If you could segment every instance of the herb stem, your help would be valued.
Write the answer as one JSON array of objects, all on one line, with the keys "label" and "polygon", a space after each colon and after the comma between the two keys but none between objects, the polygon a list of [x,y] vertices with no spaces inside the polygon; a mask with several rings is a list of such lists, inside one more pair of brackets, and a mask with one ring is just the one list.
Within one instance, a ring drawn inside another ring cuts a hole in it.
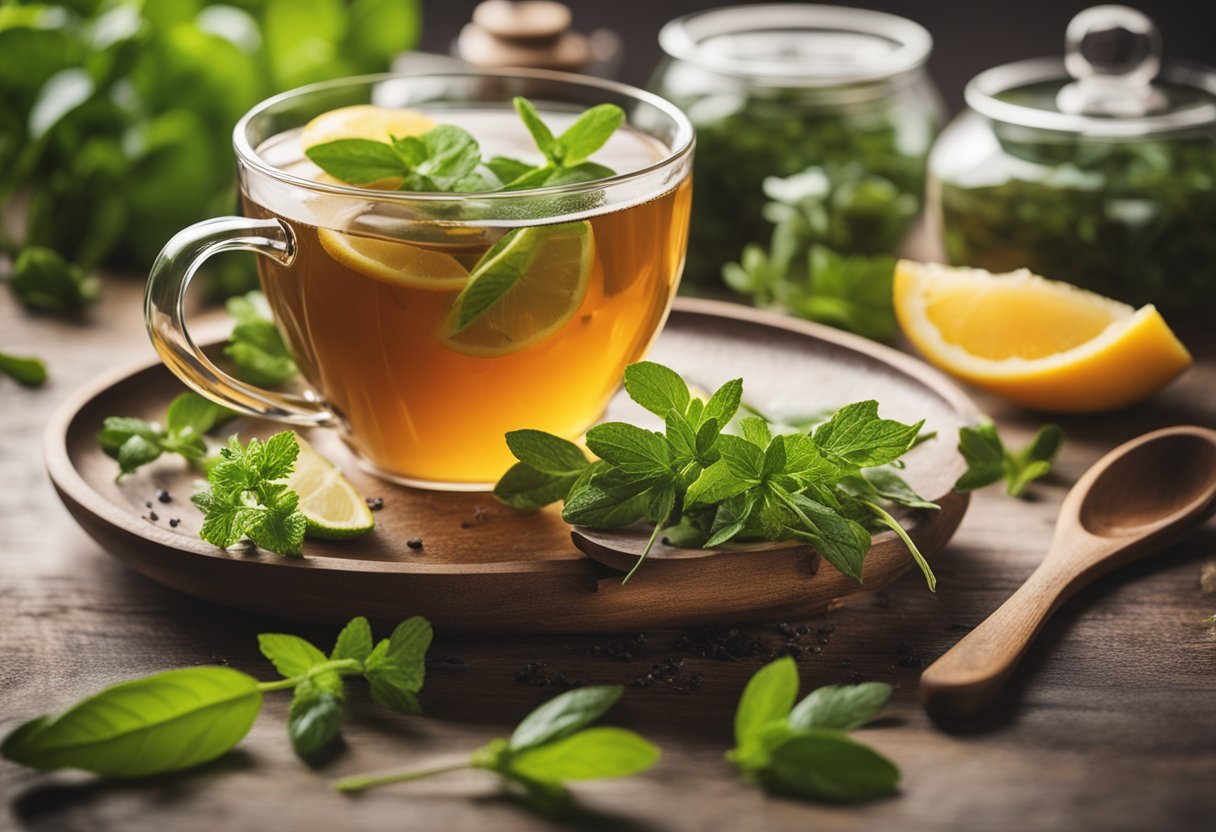
[{"label": "herb stem", "polygon": [[658,537],[661,530],[667,523],[672,513],[670,513],[657,522],[653,531],[642,553],[634,565],[622,580],[622,586],[626,584],[646,559]]},{"label": "herb stem", "polygon": [[362,665],[357,659],[339,659],[316,664],[304,673],[299,675],[269,682],[259,682],[258,687],[259,691],[266,692],[293,689],[308,677],[329,671],[335,671],[342,675],[356,675],[362,671]]},{"label": "herb stem", "polygon": [[925,576],[930,591],[935,592],[937,583],[936,578],[929,564],[905,530],[887,511],[877,504],[867,500],[861,500],[873,512],[877,520],[882,524],[893,530],[901,539]]},{"label": "herb stem", "polygon": [[464,761],[459,763],[426,769],[403,772],[397,772],[375,775],[356,775],[338,780],[333,785],[336,790],[347,793],[358,792],[388,784],[418,780],[449,772],[473,768],[472,762]]}]

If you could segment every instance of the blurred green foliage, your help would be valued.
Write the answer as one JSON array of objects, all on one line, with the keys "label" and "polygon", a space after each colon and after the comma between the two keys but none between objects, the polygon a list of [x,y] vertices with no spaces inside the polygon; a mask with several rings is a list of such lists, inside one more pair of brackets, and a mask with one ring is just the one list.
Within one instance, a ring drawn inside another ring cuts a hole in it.
[{"label": "blurred green foliage", "polygon": [[[206,217],[231,213],[237,208],[231,140],[232,126],[248,108],[275,92],[323,79],[386,69],[393,55],[416,44],[420,25],[419,0],[230,0],[224,4],[193,0],[75,0],[53,4],[29,4],[0,0],[0,213],[10,224],[0,224],[0,246],[14,257],[26,246],[45,246],[84,270],[102,264],[146,270],[166,241],[182,227]],[[222,294],[246,290],[253,279],[250,257],[217,259]]]}]

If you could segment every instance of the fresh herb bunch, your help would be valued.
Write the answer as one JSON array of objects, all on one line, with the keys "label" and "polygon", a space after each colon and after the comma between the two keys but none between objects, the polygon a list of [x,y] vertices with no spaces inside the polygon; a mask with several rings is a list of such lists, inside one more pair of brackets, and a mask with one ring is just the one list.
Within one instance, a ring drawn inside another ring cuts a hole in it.
[{"label": "fresh herb bunch", "polygon": [[107,417],[98,436],[102,451],[119,462],[119,478],[158,458],[164,453],[176,453],[193,462],[200,462],[207,454],[205,435],[216,426],[234,416],[233,412],[194,393],[188,392],[179,395],[171,402],[166,412],[164,425],[133,417]]},{"label": "fresh herb bunch", "polygon": [[906,228],[919,209],[918,200],[855,164],[834,168],[813,167],[784,179],[767,177],[762,188],[771,201],[764,206],[764,217],[774,224],[769,249],[753,242],[744,247],[739,262],[727,263],[722,269],[723,282],[735,292],[747,296],[754,305],[785,310],[808,319],[849,330],[877,340],[891,340],[899,333],[892,302],[893,259]]},{"label": "fresh herb bunch", "polygon": [[222,548],[229,548],[245,538],[267,551],[289,556],[300,556],[308,521],[299,508],[299,496],[283,482],[292,472],[300,450],[294,431],[283,431],[263,441],[253,437],[246,446],[234,435],[220,452],[222,459],[208,469],[207,479],[211,487],[192,496],[192,502],[206,515],[199,535],[202,539]]},{"label": "fresh herb bunch", "polygon": [[78,312],[100,299],[100,283],[96,277],[86,276],[84,270],[68,261],[50,249],[33,246],[23,249],[15,260],[9,286],[17,300],[30,310],[65,315]]},{"label": "fresh herb bunch", "polygon": [[474,768],[496,772],[508,781],[522,786],[533,805],[544,810],[559,810],[569,805],[571,799],[565,784],[570,781],[626,777],[650,769],[660,758],[659,749],[634,732],[614,727],[587,727],[611,708],[621,697],[624,688],[618,686],[595,686],[575,689],[554,697],[533,711],[520,722],[511,737],[496,739],[473,753],[467,762],[432,769],[383,774],[357,775],[337,781],[334,787],[343,792],[356,792],[384,785],[421,779],[451,771]]},{"label": "fresh herb bunch", "polygon": [[34,357],[0,353],[0,373],[7,375],[19,384],[26,387],[39,387],[46,383],[49,377],[46,365],[41,359]]},{"label": "fresh herb bunch", "polygon": [[743,380],[730,380],[706,400],[693,397],[683,379],[673,370],[650,361],[627,366],[624,376],[625,391],[636,403],[665,421],[664,433],[618,422],[600,424],[587,431],[586,446],[600,458],[591,463],[576,444],[537,430],[508,432],[506,442],[518,461],[496,484],[494,494],[500,501],[518,509],[533,510],[564,498],[563,518],[571,524],[599,528],[620,528],[646,519],[655,526],[644,552],[625,579],[632,576],[662,534],[675,546],[712,548],[736,540],[801,540],[811,543],[836,569],[860,582],[873,531],[888,527],[899,535],[922,570],[931,590],[937,579],[915,544],[881,503],[925,509],[939,508],[921,497],[890,467],[917,443],[922,422],[910,425],[880,418],[875,400],[846,405],[810,432],[776,433],[768,420],[755,414],[738,420],[739,435],[725,432],[741,407]]},{"label": "fresh herb bunch", "polygon": [[260,711],[264,692],[294,690],[288,730],[294,749],[303,757],[320,749],[335,737],[340,727],[345,677],[359,674],[369,681],[374,701],[401,714],[418,712],[416,694],[421,690],[425,671],[424,658],[432,636],[430,624],[418,616],[400,623],[391,636],[373,647],[368,620],[358,617],[346,625],[328,657],[312,644],[295,636],[272,634],[259,635],[260,649],[285,678],[265,683],[230,667],[204,666],[168,671],[114,685],[82,701],[55,717],[43,716],[22,724],[4,739],[0,754],[13,762],[42,770],[76,768],[111,777],[141,777],[194,767],[223,755],[245,736]]},{"label": "fresh herb bunch", "polygon": [[510,191],[586,182],[614,175],[611,169],[588,160],[624,122],[624,110],[613,104],[600,104],[585,111],[559,136],[555,137],[530,101],[516,96],[514,105],[545,160],[537,165],[502,156],[483,159],[479,144],[471,134],[455,125],[440,125],[418,136],[392,137],[390,142],[361,139],[340,139],[311,146],[304,153],[327,173],[349,184],[366,184],[388,179],[401,179],[400,190],[431,192],[461,192]]},{"label": "fresh herb bunch", "polygon": [[[843,179],[856,182],[823,205],[842,233],[822,242],[842,255],[895,255],[892,227],[902,225],[899,236],[907,229],[907,199],[916,213],[924,190],[925,164],[938,121],[934,107],[897,95],[840,107],[809,98],[805,90],[752,87],[741,94],[733,85],[724,86],[711,75],[690,94],[676,87],[658,90],[688,113],[697,130],[697,160],[693,172],[695,192],[684,290],[719,290],[723,265],[740,259],[745,245],[768,240],[771,230],[763,212],[767,199],[761,185],[767,177],[790,177],[812,166],[821,166],[833,177],[835,171],[857,170]],[[872,204],[870,196],[891,193],[891,198]],[[853,215],[855,207],[865,222],[841,221]]]},{"label": "fresh herb bunch", "polygon": [[1216,286],[1211,265],[1216,259],[1216,187],[1216,145],[1210,132],[1160,141],[1103,140],[1087,137],[1069,138],[1056,134],[1041,142],[998,135],[1004,159],[998,161],[1005,172],[999,184],[991,184],[989,160],[981,170],[951,169],[964,158],[944,155],[939,163],[941,225],[946,252],[951,262],[1002,272],[1023,267],[1138,306],[1149,303],[1177,316],[1201,315],[1216,302]]},{"label": "fresh herb bunch", "polygon": [[[0,210],[20,205],[25,236],[14,240],[0,231],[0,248],[12,254],[27,246],[47,247],[86,271],[100,264],[147,270],[165,241],[187,224],[233,210],[236,192],[231,159],[231,128],[246,110],[275,92],[316,81],[385,69],[393,56],[415,44],[420,30],[418,0],[309,0],[305,10],[297,0],[244,0],[240,3],[194,2],[6,4],[0,12],[0,52],[9,71],[0,72]],[[214,263],[225,292],[253,283],[252,258],[221,258]]]},{"label": "fresh herb bunch", "polygon": [[223,351],[234,364],[234,374],[242,380],[260,386],[277,387],[294,378],[299,372],[281,333],[274,322],[266,299],[260,291],[252,291],[244,295],[229,298],[226,304],[227,311],[235,319],[235,326]]},{"label": "fresh herb bunch", "polygon": [[893,692],[889,684],[873,683],[818,688],[795,705],[800,683],[796,663],[788,655],[762,668],[749,681],[738,703],[734,726],[736,747],[726,755],[746,776],[771,790],[829,802],[862,802],[894,793],[901,774],[892,762],[869,747],[850,738],[846,733],[873,719],[886,704]]},{"label": "fresh herb bunch", "polygon": [[1022,497],[1028,485],[1033,481],[1049,473],[1064,439],[1064,431],[1055,424],[1044,425],[1038,430],[1030,443],[1018,451],[1009,451],[1004,445],[994,424],[988,422],[971,427],[960,428],[958,449],[968,464],[968,469],[956,483],[955,490],[965,492],[976,490],[1005,479],[1007,494],[1014,497]]}]

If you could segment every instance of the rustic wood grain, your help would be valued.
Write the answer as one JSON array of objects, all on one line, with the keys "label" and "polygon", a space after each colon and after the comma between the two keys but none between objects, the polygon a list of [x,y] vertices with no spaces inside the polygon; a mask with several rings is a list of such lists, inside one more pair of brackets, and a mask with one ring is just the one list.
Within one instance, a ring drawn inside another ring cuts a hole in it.
[{"label": "rustic wood grain", "polygon": [[[361,614],[386,627],[412,614],[424,615],[440,633],[604,633],[626,628],[669,627],[757,621],[818,612],[851,597],[879,589],[901,576],[913,563],[903,542],[890,530],[877,534],[865,563],[863,587],[821,560],[808,544],[739,544],[720,550],[679,549],[658,543],[643,573],[626,588],[620,581],[641,554],[650,530],[576,531],[573,535],[555,507],[533,514],[509,510],[483,493],[435,493],[394,485],[366,473],[332,430],[314,429],[303,433],[349,476],[361,493],[381,497],[376,531],[355,541],[310,541],[302,558],[286,558],[253,549],[221,550],[199,539],[200,514],[184,503],[200,474],[177,456],[167,455],[116,482],[116,463],[98,447],[97,432],[107,415],[120,414],[158,420],[184,385],[159,362],[131,371],[119,370],[79,389],[52,416],[45,432],[45,461],[53,483],[71,514],[106,550],[146,576],[186,594],[260,613],[335,625]],[[713,301],[680,301],[652,353],[689,378],[746,377],[748,403],[764,412],[810,413],[882,390],[891,398],[882,415],[925,418],[926,429],[950,436],[979,417],[974,406],[955,386],[890,349],[829,328]],[[905,478],[927,499],[941,503],[940,511],[912,511],[903,522],[924,556],[933,558],[958,527],[969,499],[950,490],[965,468],[950,442],[925,442],[906,456]],[[244,419],[225,424],[225,431],[264,438],[283,427],[267,420]],[[620,392],[609,406],[607,414],[649,419]],[[163,490],[178,497],[178,504],[160,504],[155,497]]]},{"label": "rustic wood grain", "polygon": [[[685,660],[672,684],[630,689],[609,720],[646,732],[664,747],[664,760],[647,776],[579,787],[587,813],[567,828],[656,830],[839,829],[1195,830],[1210,825],[1216,805],[1216,633],[1209,622],[1216,600],[1199,592],[1199,570],[1216,555],[1216,527],[1211,523],[1181,543],[1100,580],[1080,593],[1047,624],[990,713],[976,724],[936,726],[915,701],[921,662],[936,658],[1007,598],[1042,559],[1066,488],[1106,450],[1145,431],[1174,424],[1216,422],[1216,336],[1183,334],[1201,363],[1152,402],[1118,414],[1062,421],[1069,434],[1055,478],[1031,487],[1036,499],[1018,503],[991,489],[978,493],[959,533],[935,561],[940,591],[928,594],[919,575],[909,574],[871,602],[809,618],[800,643],[803,688],[860,677],[898,685],[888,716],[859,734],[899,763],[904,773],[901,795],[862,808],[826,807],[768,796],[739,780],[724,761],[732,709],[743,683],[765,657],[721,661],[683,650],[678,632],[647,632],[645,644],[593,637],[445,638],[435,644],[424,699],[428,718],[404,718],[378,711],[354,683],[342,747],[314,770],[295,761],[284,735],[287,700],[273,697],[240,750],[194,773],[133,783],[106,783],[79,774],[40,774],[0,763],[1,826],[38,830],[413,829],[512,830],[562,828],[534,817],[502,796],[492,778],[474,771],[349,799],[326,790],[329,779],[370,769],[442,762],[499,734],[555,689],[516,682],[513,675],[529,662],[547,663],[542,674],[629,685],[668,657]],[[267,678],[271,669],[256,651],[255,634],[283,628],[283,622],[208,604],[161,587],[106,556],[73,522],[54,494],[40,460],[40,438],[51,411],[76,388],[122,362],[152,356],[140,323],[138,282],[110,278],[104,304],[76,324],[26,316],[0,291],[0,348],[39,353],[48,359],[54,380],[42,391],[25,391],[0,378],[0,611],[0,732],[36,714],[60,708],[108,683],[172,666],[224,662]],[[1027,441],[1041,418],[978,399],[1013,443]],[[772,650],[784,643],[774,626],[748,628]],[[323,643],[334,637],[333,627],[310,625],[291,628]]]}]

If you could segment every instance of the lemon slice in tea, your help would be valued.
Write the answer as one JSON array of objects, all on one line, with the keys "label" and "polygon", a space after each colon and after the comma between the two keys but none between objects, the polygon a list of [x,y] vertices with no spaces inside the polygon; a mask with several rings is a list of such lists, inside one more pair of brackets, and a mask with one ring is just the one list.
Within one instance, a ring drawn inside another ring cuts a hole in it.
[{"label": "lemon slice in tea", "polygon": [[437,126],[436,122],[419,112],[413,110],[380,107],[372,105],[354,105],[328,111],[313,119],[305,126],[300,136],[301,147],[306,149],[315,145],[335,140],[357,138],[389,142],[392,136],[401,137],[412,136],[427,132]]},{"label": "lemon slice in tea", "polygon": [[301,437],[297,437],[300,449],[293,472],[287,480],[287,485],[300,496],[299,508],[307,520],[306,537],[335,540],[351,538],[364,534],[374,528],[374,518],[363,498],[335,466],[319,454]]},{"label": "lemon slice in tea", "polygon": [[418,289],[437,291],[457,291],[465,287],[469,279],[469,271],[453,256],[407,243],[356,236],[327,229],[318,229],[318,238],[325,251],[337,262],[366,276],[385,282]]},{"label": "lemon slice in tea", "polygon": [[454,351],[474,356],[491,357],[517,352],[539,343],[565,325],[577,311],[586,295],[594,259],[594,238],[589,221],[579,221],[555,225],[523,227],[510,232],[491,248],[471,272],[469,281],[455,301],[441,328],[440,336],[445,346]]}]

